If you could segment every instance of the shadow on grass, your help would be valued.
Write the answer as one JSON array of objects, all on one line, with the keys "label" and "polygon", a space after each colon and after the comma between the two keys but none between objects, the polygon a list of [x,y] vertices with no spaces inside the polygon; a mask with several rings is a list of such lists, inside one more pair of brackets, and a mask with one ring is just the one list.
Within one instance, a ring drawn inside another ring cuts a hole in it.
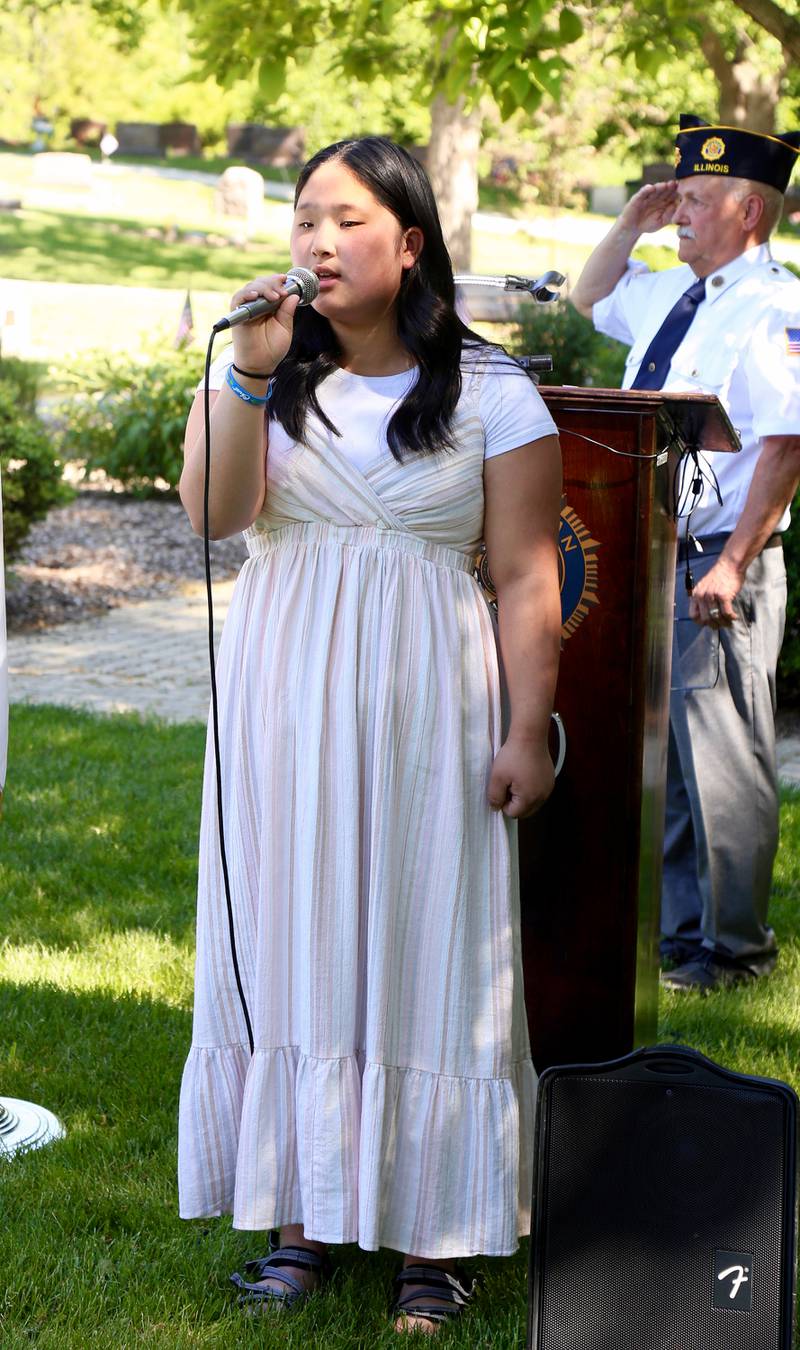
[{"label": "shadow on grass", "polygon": [[13,943],[39,942],[58,947],[85,941],[96,935],[139,927],[167,934],[178,940],[190,938],[193,926],[204,729],[196,724],[170,726],[128,715],[100,716],[60,707],[16,707],[11,710],[8,775],[4,815],[0,828],[0,891],[4,898],[3,935]]},{"label": "shadow on grass", "polygon": [[0,251],[6,276],[24,280],[55,280],[74,283],[169,287],[181,284],[176,278],[192,277],[194,289],[226,289],[240,285],[243,270],[249,274],[278,271],[285,263],[268,243],[252,244],[244,255],[241,248],[230,246],[212,248],[203,243],[169,242],[147,237],[141,222],[44,211],[26,211],[23,216],[0,218]]},{"label": "shadow on grass", "polygon": [[[333,1250],[337,1273],[329,1289],[288,1320],[245,1317],[236,1306],[227,1276],[267,1248],[264,1236],[232,1230],[229,1217],[185,1222],[177,1217],[176,1122],[179,1079],[190,1036],[189,1014],[144,998],[63,991],[50,986],[0,984],[0,1023],[10,1031],[12,1044],[0,1057],[0,1093],[37,1101],[58,1113],[68,1131],[66,1139],[0,1165],[0,1259],[4,1289],[0,1304],[4,1350],[33,1343],[48,1350],[116,1349],[141,1346],[290,1347],[294,1350],[323,1345],[329,1350],[397,1346],[388,1318],[391,1279],[401,1260],[394,1252],[365,1253],[353,1246]],[[468,1265],[482,1277],[482,1293],[471,1315],[441,1337],[442,1346],[492,1346],[494,1350],[517,1350],[526,1320],[526,1247],[513,1260],[479,1260]]]}]

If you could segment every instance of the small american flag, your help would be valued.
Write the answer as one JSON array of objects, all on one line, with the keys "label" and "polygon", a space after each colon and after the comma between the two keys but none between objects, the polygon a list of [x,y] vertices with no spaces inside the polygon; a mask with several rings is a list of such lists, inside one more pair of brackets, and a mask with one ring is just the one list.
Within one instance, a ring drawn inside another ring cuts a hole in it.
[{"label": "small american flag", "polygon": [[187,290],[183,308],[179,322],[174,344],[175,350],[180,349],[193,341],[193,319],[190,292]]},{"label": "small american flag", "polygon": [[787,354],[800,355],[800,327],[786,327],[785,331],[787,343]]}]

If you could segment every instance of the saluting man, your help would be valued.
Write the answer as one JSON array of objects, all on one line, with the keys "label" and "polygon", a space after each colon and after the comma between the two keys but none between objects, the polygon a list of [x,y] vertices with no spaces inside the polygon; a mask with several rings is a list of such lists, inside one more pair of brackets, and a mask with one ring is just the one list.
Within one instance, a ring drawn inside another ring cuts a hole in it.
[{"label": "saluting man", "polygon": [[[782,215],[783,196],[800,149],[800,133],[772,136],[704,122],[694,115],[682,115],[676,145],[676,180],[640,189],[591,256],[570,298],[599,330],[630,345],[623,387],[707,392],[718,395],[742,441],[741,453],[701,456],[702,478],[689,467],[685,510],[679,528],[662,912],[663,983],[674,989],[709,990],[771,972],[777,959],[776,937],[766,921],[771,877],[778,839],[778,798],[774,724],[776,667],[783,635],[787,586],[781,541],[800,474],[800,281],[772,258],[768,239]],[[680,266],[654,274],[629,258],[639,237],[672,221],[678,226]],[[705,675],[688,658],[687,619],[709,630]]]}]

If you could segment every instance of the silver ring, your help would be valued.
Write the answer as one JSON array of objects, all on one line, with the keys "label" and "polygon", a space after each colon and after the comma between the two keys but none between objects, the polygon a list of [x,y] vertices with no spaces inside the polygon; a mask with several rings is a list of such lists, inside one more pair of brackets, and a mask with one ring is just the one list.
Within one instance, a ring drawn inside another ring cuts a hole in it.
[{"label": "silver ring", "polygon": [[720,608],[716,607],[710,607],[709,612],[710,617],[714,618],[718,618],[720,614]]}]

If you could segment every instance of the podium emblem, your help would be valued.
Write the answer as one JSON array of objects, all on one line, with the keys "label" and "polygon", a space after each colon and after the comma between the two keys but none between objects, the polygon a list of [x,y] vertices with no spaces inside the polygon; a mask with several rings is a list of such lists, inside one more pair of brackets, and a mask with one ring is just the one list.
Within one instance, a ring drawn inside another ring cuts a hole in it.
[{"label": "podium emblem", "polygon": [[597,589],[598,577],[598,561],[596,556],[600,543],[592,538],[587,527],[563,498],[559,531],[559,575],[562,615],[562,638],[566,640],[572,636],[588,614],[590,605],[599,605]]},{"label": "podium emblem", "polygon": [[[598,574],[598,562],[596,553],[601,544],[591,537],[588,529],[563,497],[558,538],[558,558],[562,619],[562,640],[569,639],[588,615],[590,606],[600,604],[597,590]],[[496,610],[497,598],[488,563],[484,545],[475,558],[475,576],[484,592],[488,603]]]}]

